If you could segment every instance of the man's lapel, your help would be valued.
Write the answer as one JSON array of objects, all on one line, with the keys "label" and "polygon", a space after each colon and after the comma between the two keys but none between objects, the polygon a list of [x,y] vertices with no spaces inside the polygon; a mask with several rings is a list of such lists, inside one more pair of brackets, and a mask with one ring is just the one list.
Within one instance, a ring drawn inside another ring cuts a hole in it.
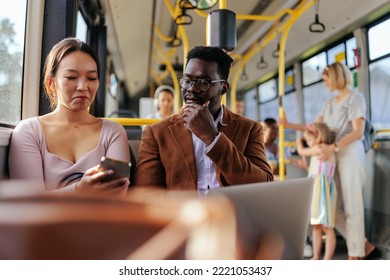
[{"label": "man's lapel", "polygon": [[230,140],[234,142],[234,139],[236,135],[239,123],[238,122],[235,118],[232,112],[229,110],[224,106],[223,110],[224,114],[222,119],[222,123],[219,128],[219,131],[225,134]]},{"label": "man's lapel", "polygon": [[[169,128],[171,134],[180,153],[180,156],[182,160],[181,162],[185,161],[184,162],[187,168],[187,169],[194,181],[195,185],[197,184],[196,165],[194,151],[193,149],[192,136],[191,132],[185,127],[183,122],[181,118],[181,114],[180,113],[174,116],[171,120],[172,124]],[[172,160],[177,160],[176,158],[172,158]],[[181,164],[180,163],[175,164]]]}]

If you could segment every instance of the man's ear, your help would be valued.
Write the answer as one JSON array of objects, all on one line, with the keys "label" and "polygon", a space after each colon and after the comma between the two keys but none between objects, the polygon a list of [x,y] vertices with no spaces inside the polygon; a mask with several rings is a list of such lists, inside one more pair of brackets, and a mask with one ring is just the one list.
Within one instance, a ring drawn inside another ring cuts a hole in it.
[{"label": "man's ear", "polygon": [[224,82],[226,83],[223,83],[223,87],[221,93],[221,95],[223,95],[227,93],[230,87],[229,83],[228,82]]}]

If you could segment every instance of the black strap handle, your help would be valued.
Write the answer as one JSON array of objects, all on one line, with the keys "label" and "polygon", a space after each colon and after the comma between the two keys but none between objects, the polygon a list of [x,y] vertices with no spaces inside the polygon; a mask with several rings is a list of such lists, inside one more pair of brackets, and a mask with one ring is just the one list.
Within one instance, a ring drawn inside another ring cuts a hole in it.
[{"label": "black strap handle", "polygon": [[279,42],[277,45],[277,47],[272,53],[272,57],[277,58],[279,58],[280,44]]},{"label": "black strap handle", "polygon": [[175,36],[168,44],[169,47],[178,47],[182,45],[182,40],[179,38]]},{"label": "black strap handle", "polygon": [[85,173],[79,172],[75,172],[70,174],[69,174],[63,177],[60,181],[57,186],[57,189],[63,188],[70,184],[76,180],[80,179],[84,174]]},{"label": "black strap handle", "polygon": [[316,0],[315,7],[315,21],[309,25],[309,31],[315,33],[321,33],[325,31],[325,25],[319,21],[319,0]]},{"label": "black strap handle", "polygon": [[194,6],[193,5],[193,4],[187,0],[181,0],[179,3],[179,8],[183,10],[185,9],[187,10],[191,9],[195,9],[198,7]]},{"label": "black strap handle", "polygon": [[185,10],[182,10],[182,13],[175,18],[175,23],[178,25],[191,25],[193,21],[193,19],[191,15],[186,14]]},{"label": "black strap handle", "polygon": [[309,25],[309,31],[312,32],[317,33],[321,33],[325,31],[325,25],[319,21],[319,17],[318,14],[315,14],[315,21]]},{"label": "black strap handle", "polygon": [[268,64],[264,59],[263,55],[262,55],[260,60],[256,65],[259,70],[266,69],[268,66]]},{"label": "black strap handle", "polygon": [[250,78],[249,77],[246,72],[246,67],[244,66],[242,73],[240,77],[241,80],[246,81]]}]

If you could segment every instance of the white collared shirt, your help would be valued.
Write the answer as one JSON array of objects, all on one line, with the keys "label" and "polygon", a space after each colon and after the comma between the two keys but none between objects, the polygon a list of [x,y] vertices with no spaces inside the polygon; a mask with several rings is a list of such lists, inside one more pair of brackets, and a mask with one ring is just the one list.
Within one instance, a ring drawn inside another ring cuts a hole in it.
[{"label": "white collared shirt", "polygon": [[[212,148],[218,140],[221,134],[219,133],[211,144],[207,148],[204,142],[197,137],[193,132],[192,134],[192,138],[194,149],[195,159],[196,163],[197,179],[197,185],[198,191],[204,192],[208,192],[209,189],[217,188],[221,186],[217,178],[214,164],[213,163],[210,158],[206,155]],[[220,113],[214,122],[216,128],[218,128],[219,123],[223,124],[222,120],[223,112],[223,108],[221,105],[221,109]]]}]

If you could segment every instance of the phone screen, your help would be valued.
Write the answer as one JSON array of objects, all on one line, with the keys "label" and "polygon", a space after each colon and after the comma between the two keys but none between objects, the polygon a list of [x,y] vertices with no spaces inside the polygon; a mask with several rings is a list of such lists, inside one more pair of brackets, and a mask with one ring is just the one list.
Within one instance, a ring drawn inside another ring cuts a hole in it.
[{"label": "phone screen", "polygon": [[108,176],[101,180],[101,182],[106,182],[125,177],[129,178],[130,174],[130,170],[131,164],[132,163],[109,158],[103,156],[101,159],[101,163],[100,165],[103,171],[104,170],[113,170],[114,172],[113,174]]}]

